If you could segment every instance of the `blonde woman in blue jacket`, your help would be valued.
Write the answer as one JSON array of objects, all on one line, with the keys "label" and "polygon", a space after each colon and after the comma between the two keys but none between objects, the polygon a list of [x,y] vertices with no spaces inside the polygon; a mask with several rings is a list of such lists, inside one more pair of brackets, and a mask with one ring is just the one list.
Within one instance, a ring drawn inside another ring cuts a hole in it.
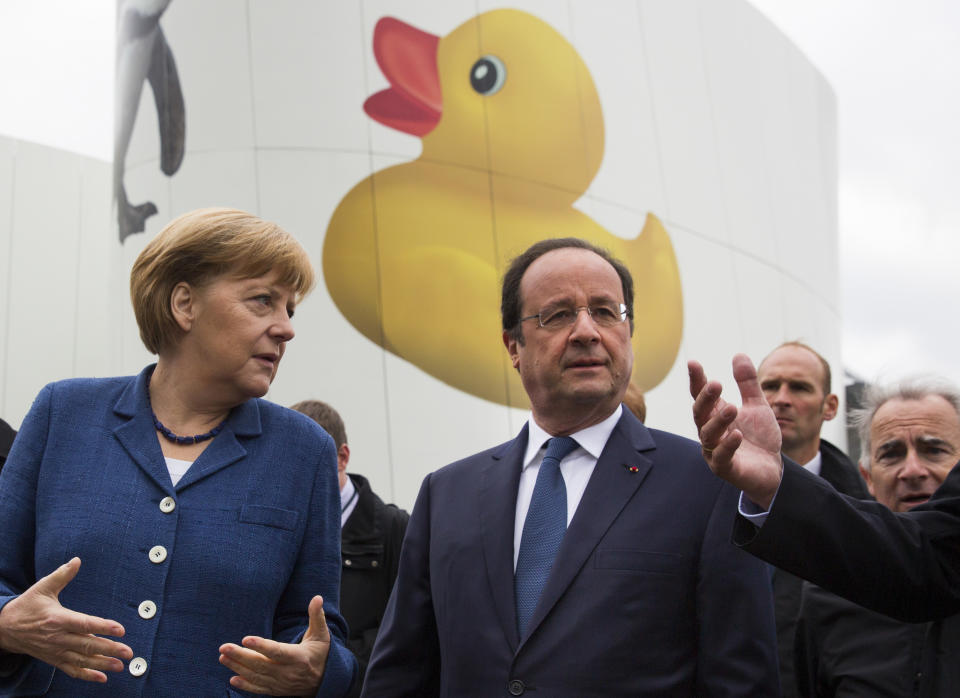
[{"label": "blonde woman in blue jacket", "polygon": [[335,450],[332,439],[307,417],[263,400],[293,333],[293,309],[315,282],[308,256],[292,236],[274,224],[234,209],[203,209],[174,219],[142,252],[131,271],[131,294],[142,340],[159,360],[135,377],[65,380],[45,386],[27,415],[0,479],[0,695],[100,696],[211,695],[344,695],[355,677],[355,661],[344,646],[346,627],[338,612],[340,519]]}]

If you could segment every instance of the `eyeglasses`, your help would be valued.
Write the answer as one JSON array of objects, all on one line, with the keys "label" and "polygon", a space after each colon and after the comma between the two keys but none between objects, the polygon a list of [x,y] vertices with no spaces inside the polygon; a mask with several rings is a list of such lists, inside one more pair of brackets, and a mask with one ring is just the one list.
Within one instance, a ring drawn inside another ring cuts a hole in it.
[{"label": "eyeglasses", "polygon": [[537,314],[520,318],[520,322],[536,318],[540,327],[550,330],[556,330],[574,325],[581,310],[586,310],[591,319],[600,327],[613,327],[625,321],[629,314],[626,304],[620,303],[597,303],[589,306],[574,307],[558,305],[545,307]]}]

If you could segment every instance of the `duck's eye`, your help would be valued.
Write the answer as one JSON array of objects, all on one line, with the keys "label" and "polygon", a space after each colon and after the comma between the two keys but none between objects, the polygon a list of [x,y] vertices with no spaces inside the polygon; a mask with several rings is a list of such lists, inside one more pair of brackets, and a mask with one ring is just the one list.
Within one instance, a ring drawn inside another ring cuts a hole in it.
[{"label": "duck's eye", "polygon": [[506,76],[506,69],[503,63],[498,57],[491,55],[481,57],[475,62],[470,72],[470,79],[473,89],[482,95],[487,96],[497,93],[503,86]]}]

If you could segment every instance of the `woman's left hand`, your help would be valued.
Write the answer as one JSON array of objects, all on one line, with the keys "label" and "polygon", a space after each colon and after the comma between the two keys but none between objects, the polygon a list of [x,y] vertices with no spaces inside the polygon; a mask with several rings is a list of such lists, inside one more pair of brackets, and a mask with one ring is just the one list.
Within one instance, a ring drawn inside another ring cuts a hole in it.
[{"label": "woman's left hand", "polygon": [[230,684],[235,688],[259,694],[283,696],[311,696],[316,694],[321,683],[330,646],[330,636],[323,611],[323,599],[316,595],[310,602],[308,607],[309,625],[299,644],[283,643],[255,636],[244,637],[241,646],[231,643],[221,645],[219,661],[237,674],[230,679]]}]

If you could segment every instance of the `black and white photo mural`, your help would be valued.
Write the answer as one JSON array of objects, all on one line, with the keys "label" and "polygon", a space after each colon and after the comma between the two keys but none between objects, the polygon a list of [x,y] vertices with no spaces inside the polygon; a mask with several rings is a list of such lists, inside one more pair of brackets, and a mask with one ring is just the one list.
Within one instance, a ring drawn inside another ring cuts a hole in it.
[{"label": "black and white photo mural", "polygon": [[129,202],[124,183],[125,161],[136,119],[144,82],[149,81],[157,111],[160,145],[160,168],[165,175],[172,176],[179,168],[184,157],[185,134],[185,112],[184,101],[175,61],[159,21],[172,0],[120,0],[118,4],[113,179],[119,238],[121,242],[131,234],[145,231],[145,219],[157,213],[157,206],[150,200],[135,205]]}]

